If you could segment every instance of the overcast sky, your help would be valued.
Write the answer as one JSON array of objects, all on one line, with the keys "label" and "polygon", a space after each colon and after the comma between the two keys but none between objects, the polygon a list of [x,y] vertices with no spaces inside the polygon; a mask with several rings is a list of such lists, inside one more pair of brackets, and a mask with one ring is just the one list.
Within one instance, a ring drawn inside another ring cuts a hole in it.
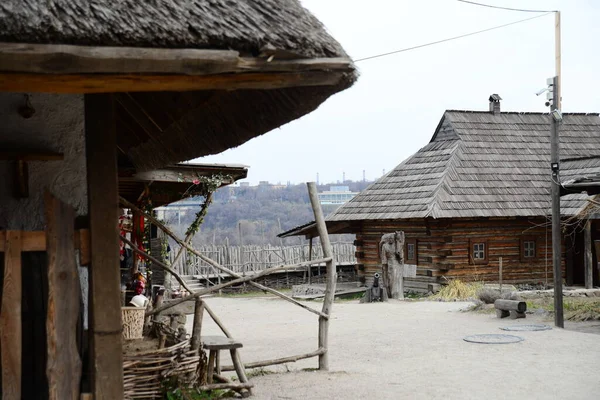
[{"label": "overcast sky", "polygon": [[[545,96],[536,97],[534,93],[545,86],[546,78],[555,75],[554,14],[484,33],[428,47],[356,63],[361,76],[353,87],[332,97],[312,113],[224,153],[195,160],[213,163],[242,163],[250,166],[248,181],[255,185],[258,181],[302,183],[315,180],[318,172],[322,183],[341,180],[344,172],[347,179],[361,180],[365,169],[367,180],[376,179],[428,143],[444,111],[448,109],[487,110],[489,94],[498,93],[502,98],[502,111],[546,111]],[[451,37],[531,17],[537,14],[483,8],[451,0],[303,0],[302,4],[317,16],[353,59],[357,59]],[[600,0],[480,0],[484,3],[517,8],[560,10],[562,19],[562,106],[564,112],[600,112],[600,44]]]}]

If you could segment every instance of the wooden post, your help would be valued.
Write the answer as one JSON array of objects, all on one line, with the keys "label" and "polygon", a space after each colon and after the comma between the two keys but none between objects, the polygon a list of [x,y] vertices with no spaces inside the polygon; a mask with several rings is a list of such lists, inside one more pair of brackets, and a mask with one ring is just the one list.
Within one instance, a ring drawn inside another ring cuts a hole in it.
[{"label": "wooden post", "polygon": [[502,257],[499,257],[499,290],[501,294],[502,292],[503,274],[503,270]]},{"label": "wooden post", "polygon": [[90,239],[91,261],[89,268],[90,345],[91,387],[95,400],[108,399],[112,400],[123,399],[124,392],[123,387],[122,331],[121,317],[118,225],[118,196],[116,154],[115,114],[112,94],[86,94],[84,98],[88,193],[88,206],[90,226]]},{"label": "wooden post", "polygon": [[584,275],[585,281],[584,279],[586,289],[593,289],[593,263],[592,250],[591,227],[591,220],[586,220],[584,228],[584,271],[585,271]]},{"label": "wooden post", "polygon": [[192,334],[190,342],[191,350],[199,350],[201,342],[201,333],[202,323],[204,308],[204,301],[200,298],[196,298],[195,304],[195,308],[193,326]]},{"label": "wooden post", "polygon": [[73,247],[75,214],[73,208],[57,199],[51,193],[45,192],[45,199],[46,235],[48,266],[48,301],[46,325],[47,337],[47,363],[46,367],[49,391],[49,400],[61,400],[65,399],[78,400],[82,366],[78,351],[76,337],[77,325],[80,309],[80,300],[81,292],[75,252]]},{"label": "wooden post", "polygon": [[[309,243],[309,251],[308,260],[310,261],[312,260],[313,244],[313,238],[311,235]],[[308,284],[311,284],[312,267],[313,266],[309,264],[307,267],[308,275]]]},{"label": "wooden post", "polygon": [[328,370],[328,333],[329,321],[335,292],[337,277],[335,261],[333,257],[332,250],[322,210],[318,199],[316,183],[312,182],[307,183],[309,195],[314,214],[318,232],[320,237],[324,257],[331,258],[326,262],[327,274],[327,279],[326,288],[322,311],[328,317],[319,316],[319,336],[318,340],[319,348],[324,350],[323,354],[319,355],[319,370]]},{"label": "wooden post", "polygon": [[9,400],[21,400],[22,352],[22,281],[21,258],[21,231],[6,231],[4,257],[4,274],[0,320],[1,355],[2,377],[2,399]]}]

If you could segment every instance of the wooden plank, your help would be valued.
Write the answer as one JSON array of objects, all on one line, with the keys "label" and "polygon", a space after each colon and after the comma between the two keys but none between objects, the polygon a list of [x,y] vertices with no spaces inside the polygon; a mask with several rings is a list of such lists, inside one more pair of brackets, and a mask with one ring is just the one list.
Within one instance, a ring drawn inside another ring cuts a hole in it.
[{"label": "wooden plank", "polygon": [[2,300],[0,315],[1,358],[2,374],[2,400],[21,400],[22,349],[22,322],[21,318],[22,294],[21,247],[21,235],[19,231],[6,231],[5,238],[4,273]]},{"label": "wooden plank", "polygon": [[306,71],[308,72],[292,72],[252,73],[194,76],[184,75],[119,75],[115,74],[107,75],[96,74],[84,75],[63,75],[8,73],[0,73],[0,91],[9,92],[58,93],[105,93],[128,92],[214,90],[263,89],[274,89],[310,86],[328,86],[338,84],[344,76],[343,72]]},{"label": "wooden plank", "polygon": [[89,304],[90,310],[90,335],[91,387],[95,399],[123,399],[122,338],[120,292],[118,222],[118,196],[116,154],[116,138],[113,100],[111,95],[86,95],[84,99],[88,194],[88,204],[90,227],[90,249],[91,257],[89,278],[90,282]]},{"label": "wooden plank", "polygon": [[46,233],[48,265],[48,303],[46,323],[47,345],[47,351],[48,355],[46,369],[50,400],[58,400],[67,399],[78,400],[82,365],[78,352],[76,337],[77,325],[80,309],[80,298],[81,292],[75,252],[72,244],[75,236],[74,227],[75,213],[73,208],[57,199],[51,193],[45,192],[45,201]]},{"label": "wooden plank", "polygon": [[90,233],[89,229],[81,229],[75,237],[79,237],[79,245],[74,247],[79,248],[80,253],[79,254],[79,262],[81,266],[85,266],[89,264],[91,260],[90,247]]}]

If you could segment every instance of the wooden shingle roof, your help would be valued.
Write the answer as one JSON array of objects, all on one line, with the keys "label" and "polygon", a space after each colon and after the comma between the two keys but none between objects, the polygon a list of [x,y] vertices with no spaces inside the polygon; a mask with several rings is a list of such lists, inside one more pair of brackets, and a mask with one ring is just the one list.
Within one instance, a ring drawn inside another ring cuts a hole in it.
[{"label": "wooden shingle roof", "polygon": [[[506,112],[498,113],[450,110],[445,112],[429,144],[410,157],[329,216],[328,221],[349,221],[418,218],[497,217],[541,216],[547,215],[550,207],[550,115],[541,113],[524,113]],[[565,114],[560,129],[560,158],[589,157],[600,156],[600,119],[598,114]],[[562,215],[576,215],[585,205],[586,194],[572,194],[562,198]]]}]

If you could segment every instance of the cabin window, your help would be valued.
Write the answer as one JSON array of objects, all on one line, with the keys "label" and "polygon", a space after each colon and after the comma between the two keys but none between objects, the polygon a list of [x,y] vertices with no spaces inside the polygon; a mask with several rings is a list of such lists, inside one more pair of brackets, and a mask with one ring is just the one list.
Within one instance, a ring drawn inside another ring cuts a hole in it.
[{"label": "cabin window", "polygon": [[485,243],[475,243],[473,246],[473,256],[474,260],[481,260],[485,259]]},{"label": "cabin window", "polygon": [[471,239],[469,242],[470,247],[469,256],[469,264],[488,264],[488,244],[487,240],[483,239]]},{"label": "cabin window", "polygon": [[537,253],[538,247],[537,238],[533,236],[526,236],[522,237],[521,236],[520,253],[521,257],[521,261],[524,262],[532,261],[537,258]]},{"label": "cabin window", "polygon": [[415,239],[406,239],[405,242],[404,255],[405,263],[410,264],[417,264],[418,255],[417,252],[417,240]]}]

